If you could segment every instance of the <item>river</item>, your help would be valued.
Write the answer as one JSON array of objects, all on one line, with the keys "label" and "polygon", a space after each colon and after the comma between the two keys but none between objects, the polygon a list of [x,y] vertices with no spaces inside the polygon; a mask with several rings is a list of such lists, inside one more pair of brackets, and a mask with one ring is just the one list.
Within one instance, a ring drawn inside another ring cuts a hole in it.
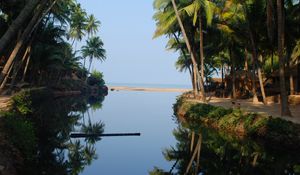
[{"label": "river", "polygon": [[[296,150],[291,150],[280,145],[273,145],[261,140],[256,140],[241,138],[225,132],[218,132],[212,129],[206,128],[199,123],[182,123],[174,116],[172,107],[179,93],[157,92],[113,91],[106,96],[90,97],[54,98],[46,93],[44,97],[36,92],[25,98],[28,104],[21,100],[16,109],[19,116],[15,119],[10,117],[6,119],[9,124],[12,140],[16,142],[16,146],[23,153],[25,162],[20,174],[41,175],[65,174],[76,175],[94,175],[98,174],[111,175],[147,175],[158,175],[171,173],[175,175],[188,174],[225,174],[243,174],[247,175],[284,174],[292,175],[300,173],[300,152]],[[98,137],[76,138],[70,138],[70,134],[77,132],[91,134],[130,133],[140,133],[140,136]],[[36,139],[32,139],[35,134]],[[26,120],[25,125],[22,123]]]},{"label": "river", "polygon": [[86,167],[82,174],[85,175],[99,174],[116,175],[122,174],[137,175],[147,174],[155,165],[164,168],[169,168],[173,165],[165,161],[162,152],[163,149],[175,144],[175,139],[172,135],[172,132],[176,125],[172,118],[173,113],[172,106],[174,104],[179,93],[169,93],[141,92],[120,91],[118,92],[110,92],[104,101],[102,108],[94,111],[90,108],[90,113],[92,121],[102,121],[105,125],[105,133],[141,133],[141,136],[137,137],[105,137],[95,145],[99,158],[92,163],[91,166]]}]

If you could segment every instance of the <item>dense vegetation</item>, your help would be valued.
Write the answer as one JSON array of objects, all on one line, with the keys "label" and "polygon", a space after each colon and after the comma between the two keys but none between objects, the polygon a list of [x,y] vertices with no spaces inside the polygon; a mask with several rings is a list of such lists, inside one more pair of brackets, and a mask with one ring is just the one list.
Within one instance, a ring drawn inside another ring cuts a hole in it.
[{"label": "dense vegetation", "polygon": [[295,149],[300,147],[299,143],[299,135],[300,125],[278,118],[273,118],[264,114],[260,114],[242,111],[241,109],[226,109],[222,107],[214,106],[207,104],[196,103],[188,100],[182,97],[180,97],[177,102],[174,106],[174,114],[186,124],[190,128],[196,128],[200,125],[206,126],[218,130],[236,135],[267,140],[270,143],[276,143],[275,145],[281,144],[281,147],[286,146],[290,148],[294,147]]},{"label": "dense vegetation", "polygon": [[[70,90],[81,90],[85,86],[87,78],[90,74],[93,59],[100,59],[102,62],[105,58],[105,51],[100,37],[96,36],[100,23],[93,15],[88,15],[85,10],[81,8],[80,4],[73,0],[14,0],[12,1],[0,0],[0,63],[1,68],[0,82],[1,86],[0,88],[2,93],[10,93],[13,91],[17,91],[24,87],[34,87],[46,86],[52,88],[56,88]],[[83,39],[87,39],[86,45],[79,49],[77,47],[77,43]],[[86,69],[86,59],[89,59],[89,65]]]},{"label": "dense vegetation", "polygon": [[[225,82],[224,79],[230,77],[227,85],[228,89],[231,93],[232,98],[237,98],[237,93],[244,90],[247,86],[237,87],[236,79],[241,76],[241,72],[245,72],[246,79],[250,81],[248,84],[253,84],[247,89],[248,97],[253,97],[253,102],[257,101],[257,95],[261,96],[263,102],[266,103],[266,94],[265,89],[267,80],[275,76],[280,81],[278,91],[274,94],[280,94],[281,109],[282,115],[290,115],[287,97],[290,94],[295,94],[295,83],[299,85],[299,77],[296,81],[292,74],[293,70],[298,71],[294,74],[298,78],[299,65],[300,31],[299,27],[300,21],[300,0],[244,0],[240,1],[234,0],[154,0],[154,7],[156,11],[154,17],[157,27],[154,37],[158,37],[163,35],[170,38],[166,48],[180,52],[180,55],[176,63],[177,68],[181,71],[188,70],[191,76],[195,97],[201,97],[203,101],[206,101],[205,87],[209,86],[209,80],[216,72],[221,74],[223,87]],[[277,88],[276,84],[273,88]]]},{"label": "dense vegetation", "polygon": [[[251,140],[230,135],[226,132],[216,132],[215,130],[203,127],[200,125],[195,123],[192,125],[197,126],[192,128],[180,122],[179,121],[177,128],[172,132],[176,140],[176,144],[163,150],[163,154],[166,160],[167,161],[173,164],[169,169],[163,169],[156,167],[148,173],[151,175],[170,175],[193,174],[211,174],[215,175],[219,174],[223,175],[232,174],[300,174],[300,161],[298,152],[291,152],[290,150],[279,147],[274,148],[274,146],[263,141],[257,142]],[[200,153],[193,157],[194,153],[198,153]]]},{"label": "dense vegetation", "polygon": [[[52,90],[45,88],[37,88],[39,89],[24,90],[14,95],[11,110],[2,114],[0,123],[4,126],[0,128],[0,132],[5,133],[6,139],[17,149],[13,150],[7,149],[7,154],[11,154],[12,158],[20,161],[15,163],[14,168],[18,170],[18,174],[50,174],[70,174],[74,175],[78,174],[97,157],[94,144],[101,139],[98,137],[91,137],[84,139],[74,139],[70,138],[70,132],[79,131],[88,134],[102,134],[104,131],[104,124],[101,122],[92,123],[89,114],[90,108],[97,109],[102,107],[102,102],[105,96],[91,97],[90,98],[81,96],[69,98],[55,98]],[[21,157],[21,160],[16,158]]]}]

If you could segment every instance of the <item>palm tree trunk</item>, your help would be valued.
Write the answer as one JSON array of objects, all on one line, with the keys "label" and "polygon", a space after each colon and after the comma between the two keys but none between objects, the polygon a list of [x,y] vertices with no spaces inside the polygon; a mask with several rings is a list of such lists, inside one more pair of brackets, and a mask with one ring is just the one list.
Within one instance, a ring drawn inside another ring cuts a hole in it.
[{"label": "palm tree trunk", "polygon": [[[193,89],[195,89],[195,82],[193,80],[192,70],[188,64],[186,64],[187,68],[188,68],[192,83]],[[182,47],[180,47],[180,49],[183,55],[186,62],[187,62],[188,58],[186,54],[185,49]],[[180,45],[180,43],[179,39],[176,35],[175,33],[172,33],[178,45]]]},{"label": "palm tree trunk", "polygon": [[6,75],[7,77],[7,73],[11,65],[14,60],[20,49],[30,36],[41,21],[44,16],[47,12],[48,13],[53,6],[56,1],[54,1],[52,5],[47,9],[46,13],[43,14],[44,7],[46,6],[47,2],[47,0],[43,0],[41,6],[38,10],[34,15],[33,17],[22,34],[11,54],[2,71],[0,77],[0,82],[2,83]]},{"label": "palm tree trunk", "polygon": [[31,49],[31,45],[30,47],[27,59],[26,64],[24,68],[22,79],[21,81],[24,82],[25,80],[26,75],[28,68],[31,56],[30,55]]},{"label": "palm tree trunk", "polygon": [[245,49],[245,63],[244,68],[245,66],[244,70],[248,73],[249,69],[248,66],[249,68],[248,63],[248,51],[246,47]]},{"label": "palm tree trunk", "polygon": [[[257,51],[254,39],[254,37],[249,25],[248,26],[248,30],[250,37],[251,44],[252,48],[252,62],[253,66],[252,83],[253,100],[253,103],[257,103],[258,101],[256,90],[256,76],[255,71],[256,73],[257,59]],[[259,76],[260,89],[262,84],[260,77]],[[263,96],[263,101],[265,104],[265,99]],[[258,74],[261,74],[261,72],[258,72]],[[264,93],[263,91],[262,93]]]},{"label": "palm tree trunk", "polygon": [[[262,96],[263,100],[263,103],[266,104],[267,104],[265,92],[264,87],[262,75],[262,71],[260,66],[258,66],[258,74],[260,86]],[[259,56],[259,60],[262,64],[262,55]]]},{"label": "palm tree trunk", "polygon": [[6,76],[1,84],[0,88],[0,92],[2,92],[5,87],[7,81],[12,70],[14,63],[11,64],[13,65],[9,68],[8,75],[9,76]]},{"label": "palm tree trunk", "polygon": [[253,101],[252,99],[253,103],[257,103],[258,101],[258,99],[256,91],[256,76],[255,71],[256,73],[255,62],[255,57],[252,52],[252,58],[251,56],[252,60],[252,87]]},{"label": "palm tree trunk", "polygon": [[280,96],[281,112],[281,116],[291,116],[291,112],[290,112],[288,104],[288,100],[285,83],[285,61],[283,53],[284,47],[285,38],[284,33],[284,25],[285,25],[283,13],[283,4],[282,0],[277,0],[277,11],[278,19],[277,17],[278,23],[278,48],[279,62],[279,66],[280,86]]},{"label": "palm tree trunk", "polygon": [[291,68],[292,68],[292,61],[289,61],[289,69],[290,67],[289,71],[290,69],[289,74],[290,88],[290,95],[295,95],[295,90],[294,86],[295,88],[294,83],[293,72]]},{"label": "palm tree trunk", "polygon": [[28,46],[25,51],[21,61],[19,60],[18,59],[16,66],[15,64],[14,69],[11,82],[10,84],[10,88],[8,89],[12,90],[14,85],[15,85],[16,79],[17,79],[17,75],[22,66],[22,64],[23,64],[25,60],[29,55],[28,55],[30,50],[30,46]]},{"label": "palm tree trunk", "polygon": [[93,58],[91,57],[89,61],[89,64],[88,73],[90,73],[90,69],[92,64]]},{"label": "palm tree trunk", "polygon": [[[176,16],[178,22],[183,35],[183,37],[185,41],[189,54],[190,53],[193,65],[194,82],[197,82],[197,75],[198,77],[197,71],[199,74],[198,69],[198,68],[194,53],[192,51],[190,43],[186,34],[186,32],[180,17],[175,0],[172,0],[172,3]],[[194,94],[195,98],[198,96],[198,92],[196,87],[194,90]]]},{"label": "palm tree trunk", "polygon": [[200,40],[200,53],[201,69],[201,76],[200,85],[201,95],[204,102],[206,101],[206,98],[204,84],[204,57],[203,40],[204,36],[203,38],[202,22],[202,18],[201,20],[202,17],[200,13],[199,14],[199,24]]},{"label": "palm tree trunk", "polygon": [[27,1],[27,3],[18,16],[13,22],[8,29],[5,34],[1,37],[0,42],[0,52],[4,52],[3,51],[6,47],[13,39],[17,34],[17,33],[22,26],[24,25],[25,21],[29,18],[36,7],[40,1],[41,0],[29,0],[31,1]]},{"label": "palm tree trunk", "polygon": [[232,65],[231,64],[231,69],[232,85],[232,98],[235,99],[237,98],[236,91],[236,79],[235,60],[234,56],[233,56],[231,48],[229,48],[229,55],[231,59]]}]

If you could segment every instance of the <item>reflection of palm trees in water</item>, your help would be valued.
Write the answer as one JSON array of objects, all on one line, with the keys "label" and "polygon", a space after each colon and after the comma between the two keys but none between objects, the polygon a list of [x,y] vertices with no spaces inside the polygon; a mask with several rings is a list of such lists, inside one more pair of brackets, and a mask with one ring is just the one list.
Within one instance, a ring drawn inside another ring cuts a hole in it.
[{"label": "reflection of palm trees in water", "polygon": [[163,154],[166,160],[174,163],[169,171],[165,171],[156,167],[148,174],[153,175],[176,174],[187,174],[191,175],[198,174],[255,174],[297,174],[295,169],[299,164],[300,158],[299,152],[277,147],[274,145],[267,145],[262,142],[258,142],[245,138],[244,139],[228,134],[229,133],[218,132],[212,129],[199,126],[197,129],[189,129],[186,123],[184,128],[181,124],[172,132],[177,141],[176,145],[164,150]]},{"label": "reflection of palm trees in water", "polygon": [[[85,146],[81,144],[81,143],[80,139],[75,139],[73,142],[71,138],[70,141],[68,145],[68,159],[69,157],[68,163],[68,167],[72,175],[76,175],[83,171],[83,170],[86,165],[90,165],[94,159],[97,159],[96,149],[94,145],[98,141],[102,138],[96,135],[103,134],[105,125],[101,122],[102,121],[93,123],[91,120],[91,117],[89,111],[91,105],[89,105],[86,110],[86,112],[82,112],[82,120],[83,120],[80,126],[80,131],[85,134],[90,135],[92,136],[88,137],[85,137],[84,142],[85,140]],[[85,118],[85,114],[89,115],[88,116],[88,120],[86,124]],[[99,104],[101,105],[96,105],[101,107],[103,105]]]}]

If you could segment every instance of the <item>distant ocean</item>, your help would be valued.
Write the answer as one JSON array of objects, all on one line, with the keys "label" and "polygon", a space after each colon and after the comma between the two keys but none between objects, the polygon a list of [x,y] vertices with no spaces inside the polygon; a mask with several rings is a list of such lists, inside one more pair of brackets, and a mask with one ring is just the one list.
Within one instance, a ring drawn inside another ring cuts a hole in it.
[{"label": "distant ocean", "polygon": [[174,84],[150,84],[134,83],[107,83],[108,86],[121,86],[132,87],[136,87],[153,88],[179,88],[186,89],[190,89],[193,87],[190,85]]}]

